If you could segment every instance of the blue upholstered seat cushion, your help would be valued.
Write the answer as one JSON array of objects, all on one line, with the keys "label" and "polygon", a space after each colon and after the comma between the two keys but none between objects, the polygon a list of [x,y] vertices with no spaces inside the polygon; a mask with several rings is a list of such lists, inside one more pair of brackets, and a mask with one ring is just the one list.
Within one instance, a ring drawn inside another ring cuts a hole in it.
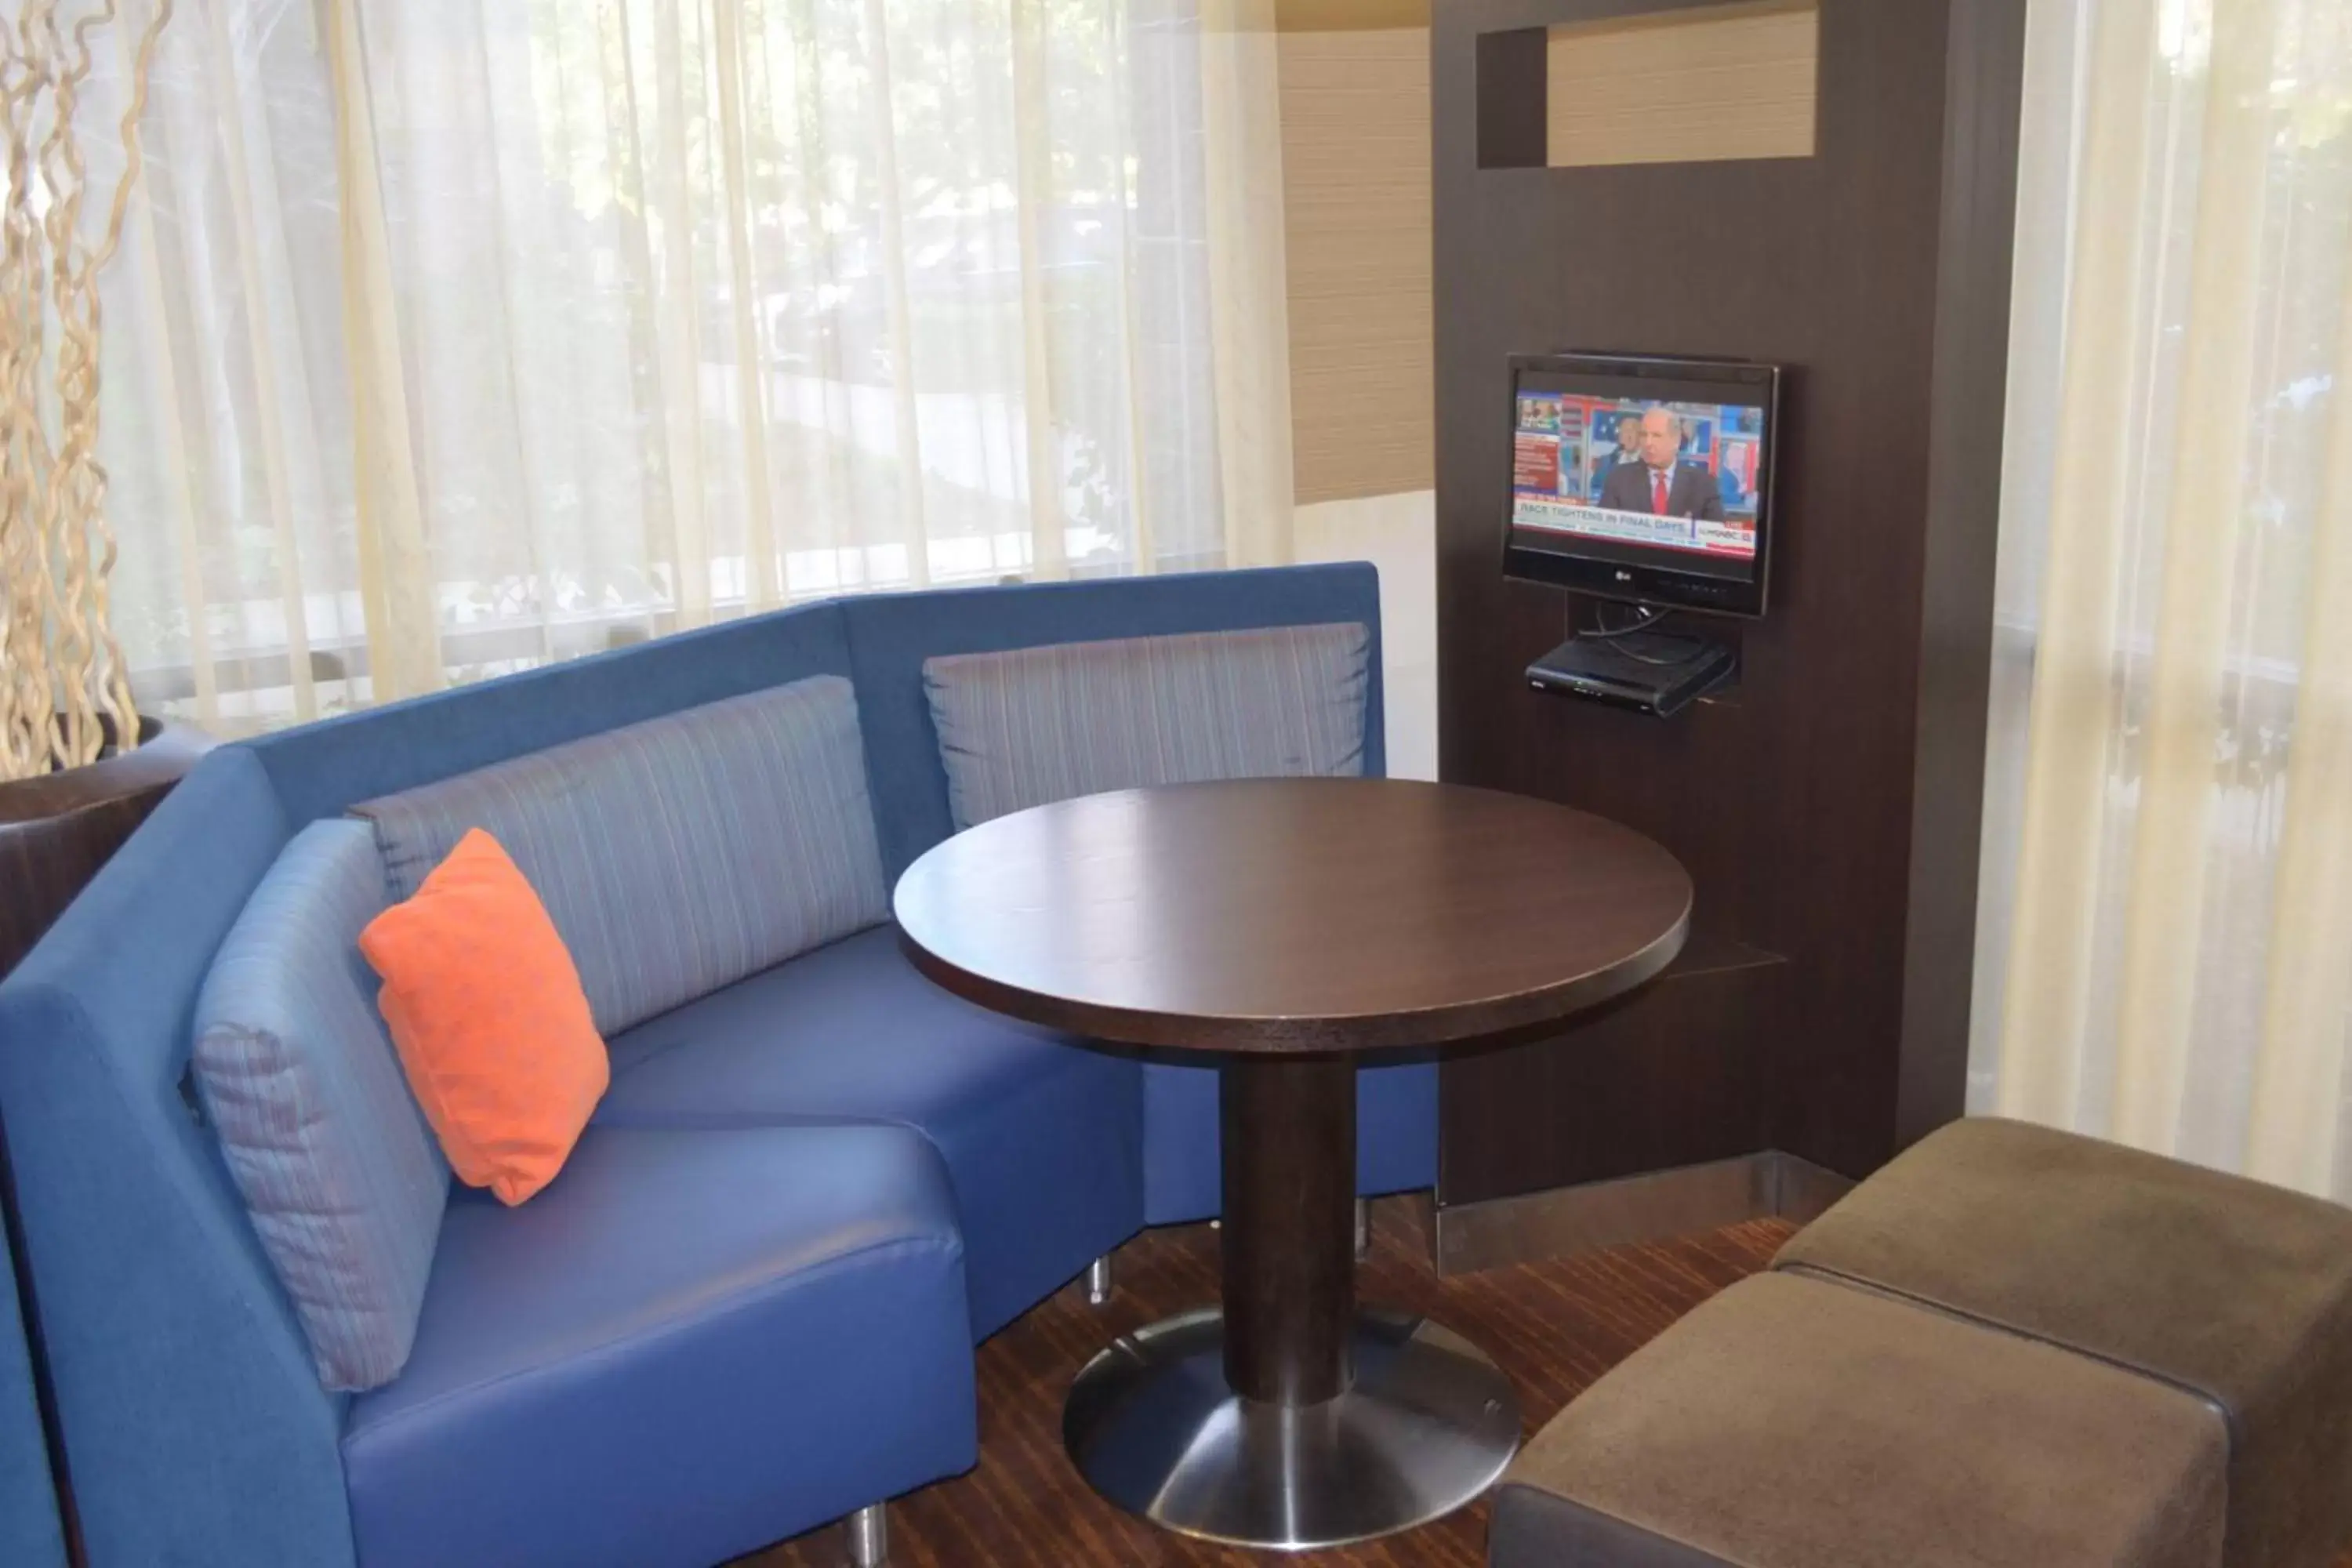
[{"label": "blue upholstered seat cushion", "polygon": [[359,932],[386,904],[379,858],[365,824],[332,820],[311,825],[285,846],[224,942],[197,999],[192,1075],[261,1243],[294,1304],[324,1387],[336,1390],[369,1389],[395,1376],[408,1356],[449,1187],[450,1172],[408,1086],[374,1002],[376,981],[356,947]]},{"label": "blue upholstered seat cushion", "polygon": [[603,1125],[731,1126],[816,1118],[893,1121],[921,1130],[945,1156],[961,1215],[974,1336],[992,1332],[1135,1232],[1141,1223],[1139,1085],[1136,1064],[965,1004],[925,980],[901,954],[891,929],[861,932],[643,1024],[610,1041],[614,1079],[596,1118]]},{"label": "blue upholstered seat cushion", "polygon": [[471,826],[490,831],[528,877],[572,954],[599,1030],[608,1035],[821,943],[881,921],[887,912],[853,689],[845,679],[823,675],[610,731],[354,806],[373,823],[392,894],[404,900]]},{"label": "blue upholstered seat cushion", "polygon": [[948,782],[951,816],[958,830],[1027,807],[1093,793],[1150,785],[1261,776],[1356,776],[1362,773],[1370,635],[1364,624],[1346,623],[1062,644],[927,659],[923,676]]},{"label": "blue upholstered seat cushion", "polygon": [[974,1394],[954,1205],[938,1154],[917,1133],[881,1125],[687,1131],[590,1129],[557,1179],[530,1203],[512,1210],[473,1192],[452,1200],[412,1362],[402,1379],[352,1403],[341,1444],[359,1563],[373,1568],[701,1568],[970,1466],[976,1455]]}]

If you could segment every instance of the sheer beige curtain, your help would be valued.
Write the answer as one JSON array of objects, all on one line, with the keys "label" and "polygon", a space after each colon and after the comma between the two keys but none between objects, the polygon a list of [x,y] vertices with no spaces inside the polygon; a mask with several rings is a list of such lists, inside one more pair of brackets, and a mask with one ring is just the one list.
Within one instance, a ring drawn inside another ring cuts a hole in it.
[{"label": "sheer beige curtain", "polygon": [[1974,1106],[2089,1131],[2315,1192],[2352,1199],[2352,1126],[2345,1064],[2352,1002],[2352,0],[2033,0],[2030,29],[1972,1074]]},{"label": "sheer beige curtain", "polygon": [[[1270,0],[182,0],[154,75],[147,176],[109,293],[107,454],[124,548],[117,603],[142,700],[226,732],[290,721],[803,599],[875,588],[1274,563],[1289,558],[1287,380]],[[119,112],[120,65],[91,91],[90,113]]]}]

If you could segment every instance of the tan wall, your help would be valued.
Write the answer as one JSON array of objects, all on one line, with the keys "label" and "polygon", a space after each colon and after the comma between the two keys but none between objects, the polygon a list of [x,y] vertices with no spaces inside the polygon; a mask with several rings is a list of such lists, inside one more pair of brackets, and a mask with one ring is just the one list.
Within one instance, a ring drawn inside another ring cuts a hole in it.
[{"label": "tan wall", "polygon": [[1548,164],[1568,166],[1811,156],[1814,148],[1818,12],[1811,0],[1764,1],[1553,27],[1548,39],[1547,93]]},{"label": "tan wall", "polygon": [[1281,0],[1277,7],[1296,497],[1301,504],[1428,489],[1433,482],[1428,0]]},{"label": "tan wall", "polygon": [[1426,29],[1431,22],[1431,0],[1275,0],[1274,10],[1276,28],[1285,33],[1414,28]]},{"label": "tan wall", "polygon": [[[1433,484],[1428,0],[1276,0],[1296,499],[1302,504],[1426,489]],[[1738,4],[1552,29],[1548,52],[1549,162],[1557,166],[1812,154],[1818,19],[1815,0],[1751,0]]]}]

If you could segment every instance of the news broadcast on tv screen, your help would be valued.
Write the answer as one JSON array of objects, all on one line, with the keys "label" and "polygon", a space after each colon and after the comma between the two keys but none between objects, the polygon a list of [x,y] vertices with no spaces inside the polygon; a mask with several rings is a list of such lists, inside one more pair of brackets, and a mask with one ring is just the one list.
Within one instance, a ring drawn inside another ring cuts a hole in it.
[{"label": "news broadcast on tv screen", "polygon": [[1511,544],[1517,547],[1742,579],[1753,577],[1758,555],[1759,479],[1765,433],[1761,405],[1643,399],[1616,388],[1590,392],[1533,375],[1521,378],[1516,389]]}]

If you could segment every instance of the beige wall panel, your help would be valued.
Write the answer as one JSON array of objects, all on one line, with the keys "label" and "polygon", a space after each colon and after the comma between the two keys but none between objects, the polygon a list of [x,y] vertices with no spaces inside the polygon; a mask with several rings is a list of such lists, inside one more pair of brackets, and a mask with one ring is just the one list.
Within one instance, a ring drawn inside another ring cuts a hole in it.
[{"label": "beige wall panel", "polygon": [[1275,0],[1276,27],[1284,32],[1318,32],[1374,29],[1428,28],[1431,21],[1430,0]]},{"label": "beige wall panel", "polygon": [[1429,64],[1425,27],[1284,33],[1279,39],[1296,494],[1301,504],[1428,489],[1433,483]]},{"label": "beige wall panel", "polygon": [[1776,1],[1553,27],[1548,47],[1548,163],[1555,167],[1811,156],[1814,149],[1818,13],[1813,4]]}]

